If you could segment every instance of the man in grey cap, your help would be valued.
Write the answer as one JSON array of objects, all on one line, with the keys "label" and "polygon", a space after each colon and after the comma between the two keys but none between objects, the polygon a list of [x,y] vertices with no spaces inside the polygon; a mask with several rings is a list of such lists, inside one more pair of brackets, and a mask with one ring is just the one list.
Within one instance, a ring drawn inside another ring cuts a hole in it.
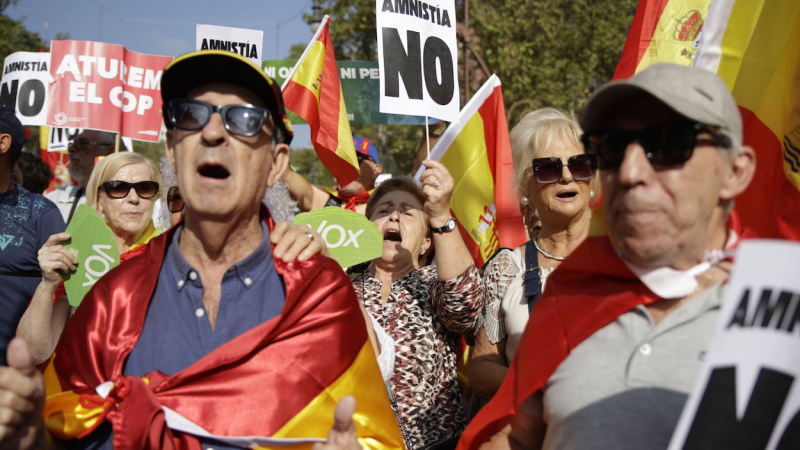
[{"label": "man in grey cap", "polygon": [[607,236],[589,237],[549,279],[547,288],[535,306],[509,375],[495,398],[464,432],[460,448],[476,448],[489,440],[490,447],[656,449],[666,448],[696,375],[717,318],[726,280],[730,274],[732,249],[750,232],[741,229],[732,208],[734,198],[746,189],[755,171],[755,152],[742,144],[742,121],[735,102],[723,81],[710,71],[670,64],[657,64],[623,82],[612,83],[599,89],[589,100],[580,119],[586,152],[598,154]]}]

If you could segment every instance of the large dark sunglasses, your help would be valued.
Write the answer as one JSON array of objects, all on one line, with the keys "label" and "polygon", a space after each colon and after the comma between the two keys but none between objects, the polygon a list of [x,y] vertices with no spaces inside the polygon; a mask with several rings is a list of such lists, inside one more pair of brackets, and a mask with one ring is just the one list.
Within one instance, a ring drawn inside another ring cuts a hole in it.
[{"label": "large dark sunglasses", "polygon": [[133,187],[139,197],[145,199],[153,198],[157,193],[159,189],[159,183],[152,181],[143,181],[135,183],[130,183],[125,181],[115,180],[103,182],[102,187],[108,196],[112,198],[125,198]]},{"label": "large dark sunglasses", "polygon": [[260,107],[248,104],[240,104],[220,106],[215,106],[203,101],[184,99],[174,99],[168,101],[166,105],[171,125],[179,130],[194,131],[202,129],[210,120],[214,113],[220,113],[225,127],[232,134],[249,137],[255,135],[260,131],[270,115],[268,110]]},{"label": "large dark sunglasses", "polygon": [[[630,130],[612,129],[585,133],[581,138],[587,153],[598,155],[599,169],[617,169],[623,161],[628,145],[634,141],[638,141],[644,150],[647,158],[653,165],[666,166],[674,166],[682,164],[689,160],[693,153],[695,146],[699,143],[723,147],[730,147],[730,141],[727,137],[719,133],[720,128],[695,122],[678,122],[651,126],[640,130]],[[702,132],[707,132],[715,137],[715,142],[704,142],[696,137]]]},{"label": "large dark sunglasses", "polygon": [[174,187],[169,188],[167,195],[167,200],[168,210],[172,213],[176,213],[182,211],[184,207],[184,202],[177,186],[172,186]]},{"label": "large dark sunglasses", "polygon": [[556,183],[560,181],[562,174],[562,168],[566,165],[569,169],[574,180],[579,181],[589,180],[595,177],[597,166],[597,160],[595,155],[587,154],[569,156],[567,164],[563,163],[560,158],[556,157],[537,158],[532,160],[532,168],[536,181],[540,184],[547,184]]}]

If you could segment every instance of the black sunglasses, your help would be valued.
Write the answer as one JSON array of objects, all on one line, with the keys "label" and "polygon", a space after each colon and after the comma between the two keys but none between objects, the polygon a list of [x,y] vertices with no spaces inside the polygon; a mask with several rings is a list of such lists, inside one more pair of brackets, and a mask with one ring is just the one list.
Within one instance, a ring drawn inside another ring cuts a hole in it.
[{"label": "black sunglasses", "polygon": [[200,130],[207,125],[214,113],[220,113],[226,130],[233,134],[248,137],[256,135],[270,117],[269,110],[249,104],[239,104],[220,106],[215,106],[203,101],[186,99],[173,99],[168,101],[166,105],[170,122],[173,127],[181,130],[192,131]]},{"label": "black sunglasses", "polygon": [[[581,140],[585,147],[586,152],[597,155],[600,169],[618,169],[623,160],[628,146],[632,141],[638,141],[643,148],[648,159],[653,165],[672,166],[683,164],[690,159],[698,142],[719,147],[730,147],[730,140],[725,136],[719,133],[720,128],[696,122],[679,122],[654,125],[640,130],[628,130],[614,129],[590,132],[583,134]],[[715,137],[716,141],[708,143],[698,140],[697,135],[706,132]]]},{"label": "black sunglasses", "polygon": [[373,158],[371,156],[367,155],[364,154],[357,151],[356,152],[357,160],[359,164],[360,165],[364,160],[368,160],[374,162]]},{"label": "black sunglasses", "polygon": [[560,181],[562,174],[562,168],[566,165],[569,169],[574,180],[579,181],[589,180],[595,177],[597,166],[597,160],[595,155],[587,154],[569,156],[567,164],[563,163],[560,158],[556,157],[537,158],[533,159],[531,168],[525,170],[528,171],[533,170],[536,181],[540,184],[547,184],[556,183]]},{"label": "black sunglasses", "polygon": [[102,187],[108,196],[112,198],[125,198],[133,187],[139,197],[145,199],[153,198],[157,193],[159,189],[159,183],[152,181],[143,181],[135,183],[130,183],[125,181],[115,180],[103,182]]},{"label": "black sunglasses", "polygon": [[184,207],[184,202],[177,186],[172,186],[174,187],[169,188],[167,195],[167,200],[168,210],[172,213],[176,213],[182,211]]}]

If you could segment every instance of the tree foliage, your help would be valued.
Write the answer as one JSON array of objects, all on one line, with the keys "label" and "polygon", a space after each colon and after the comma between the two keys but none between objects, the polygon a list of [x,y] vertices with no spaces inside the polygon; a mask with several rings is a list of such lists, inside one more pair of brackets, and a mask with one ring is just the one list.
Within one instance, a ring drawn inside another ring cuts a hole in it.
[{"label": "tree foliage", "polygon": [[26,29],[21,21],[17,21],[12,19],[5,14],[6,7],[17,3],[16,0],[0,0],[0,58],[4,59],[10,54],[21,51],[28,51],[37,52],[41,50],[48,51],[48,48],[42,40],[38,33],[32,32]]}]

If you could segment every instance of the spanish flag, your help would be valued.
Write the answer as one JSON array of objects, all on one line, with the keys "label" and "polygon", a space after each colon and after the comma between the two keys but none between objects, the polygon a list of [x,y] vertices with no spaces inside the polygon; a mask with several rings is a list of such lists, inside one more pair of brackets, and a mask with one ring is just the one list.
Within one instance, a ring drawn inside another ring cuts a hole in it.
[{"label": "spanish flag", "polygon": [[619,61],[613,79],[626,79],[655,63],[668,62],[690,66],[697,51],[705,20],[707,17],[711,0],[640,0],[638,7]]},{"label": "spanish flag", "polygon": [[360,172],[341,88],[329,27],[329,17],[326,15],[308,46],[294,68],[291,76],[287,79],[282,88],[285,107],[298,115],[309,124],[311,131],[312,143],[320,159],[341,186],[345,186],[356,179]]},{"label": "spanish flag", "polygon": [[743,120],[744,144],[752,147],[757,153],[756,174],[748,189],[736,199],[736,207],[744,223],[762,237],[780,238],[800,240],[800,0],[714,0],[694,66],[715,72],[725,81],[739,105]]},{"label": "spanish flag", "polygon": [[[44,410],[45,424],[51,433],[65,439],[84,438],[103,422],[111,422],[115,448],[199,448],[198,439],[210,439],[245,448],[289,447],[293,449],[310,448],[313,443],[325,441],[333,421],[333,411],[338,401],[346,394],[354,395],[358,404],[354,417],[359,443],[367,449],[402,449],[403,442],[367,332],[363,316],[351,282],[332,259],[319,256],[304,262],[274,261],[275,268],[282,277],[287,291],[282,314],[232,339],[182,371],[169,375],[156,371],[140,376],[123,375],[124,362],[139,339],[165,253],[175,233],[174,229],[151,240],[142,254],[121,264],[97,282],[68,323],[50,367],[44,372],[48,395]],[[263,207],[262,214],[271,231],[275,225]]]},{"label": "spanish flag", "polygon": [[[501,84],[498,76],[492,75],[461,111],[458,122],[448,128],[431,152],[431,159],[439,160],[447,167],[454,179],[455,185],[450,207],[458,221],[459,230],[477,266],[481,268],[499,247],[515,248],[527,240],[518,201],[513,186],[513,165]],[[416,175],[417,180],[425,168],[422,167]]]}]

